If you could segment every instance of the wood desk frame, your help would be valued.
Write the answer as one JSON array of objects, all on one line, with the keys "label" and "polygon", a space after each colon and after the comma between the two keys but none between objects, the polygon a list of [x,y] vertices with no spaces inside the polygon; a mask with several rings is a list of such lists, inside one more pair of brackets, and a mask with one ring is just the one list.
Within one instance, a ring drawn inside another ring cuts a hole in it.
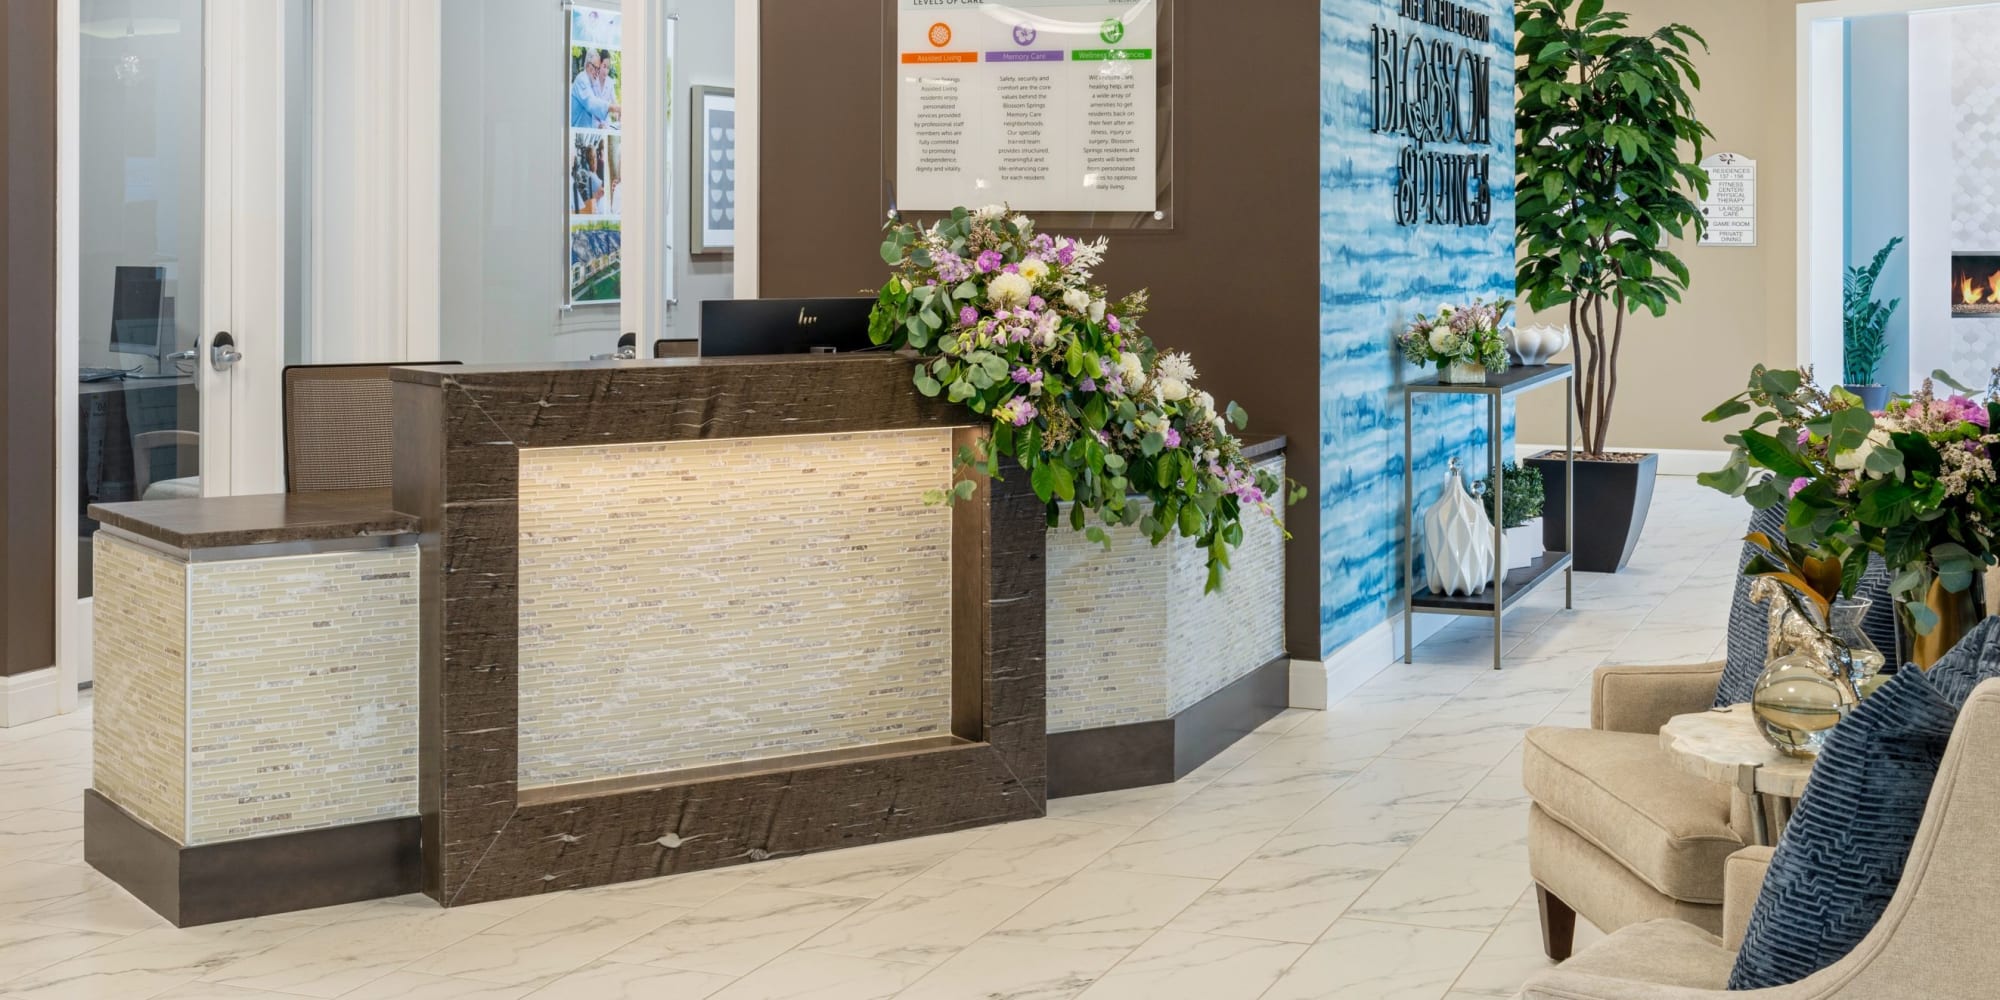
[{"label": "wood desk frame", "polygon": [[959,444],[973,439],[972,413],[916,393],[905,358],[867,357],[585,363],[551,367],[397,368],[395,506],[421,520],[421,804],[425,893],[449,906],[592,886],[950,831],[1044,815],[1046,803],[1044,510],[1022,473],[980,483],[975,499],[953,508],[953,736],[948,739],[535,791],[524,799],[518,787],[518,457],[519,449],[956,427]]}]

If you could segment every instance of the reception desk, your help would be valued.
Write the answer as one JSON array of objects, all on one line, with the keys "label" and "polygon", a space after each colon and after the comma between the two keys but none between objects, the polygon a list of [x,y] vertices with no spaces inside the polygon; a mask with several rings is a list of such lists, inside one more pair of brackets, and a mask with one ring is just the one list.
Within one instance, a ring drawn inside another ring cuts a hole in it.
[{"label": "reception desk", "polygon": [[[799,358],[398,369],[395,490],[100,506],[95,774],[86,823],[87,860],[181,925],[420,891],[452,906],[777,858],[1043,816],[1049,795],[1169,781],[1284,707],[1280,529],[1250,523],[1225,595],[1203,598],[1197,553],[1121,536],[1109,553],[1046,521],[1024,475],[976,476],[972,501],[926,506],[923,493],[952,485],[954,451],[977,436],[973,414],[917,394],[899,357]],[[1282,441],[1258,444],[1257,460],[1282,469]]]}]

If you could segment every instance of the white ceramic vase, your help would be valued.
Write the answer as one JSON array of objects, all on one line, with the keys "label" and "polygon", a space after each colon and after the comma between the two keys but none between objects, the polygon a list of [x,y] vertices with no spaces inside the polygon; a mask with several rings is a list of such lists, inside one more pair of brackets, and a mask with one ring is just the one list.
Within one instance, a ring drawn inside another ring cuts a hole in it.
[{"label": "white ceramic vase", "polygon": [[1503,536],[1503,546],[1506,565],[1509,570],[1529,568],[1544,552],[1542,521],[1535,518],[1520,527],[1505,529]]},{"label": "white ceramic vase", "polygon": [[1567,329],[1550,326],[1536,326],[1524,328],[1511,327],[1503,332],[1503,340],[1513,361],[1524,366],[1541,366],[1547,364],[1570,345],[1571,335]]},{"label": "white ceramic vase", "polygon": [[1424,544],[1428,584],[1434,595],[1479,595],[1491,582],[1494,574],[1493,527],[1482,506],[1465,489],[1457,460],[1452,459],[1443,495],[1424,515]]}]

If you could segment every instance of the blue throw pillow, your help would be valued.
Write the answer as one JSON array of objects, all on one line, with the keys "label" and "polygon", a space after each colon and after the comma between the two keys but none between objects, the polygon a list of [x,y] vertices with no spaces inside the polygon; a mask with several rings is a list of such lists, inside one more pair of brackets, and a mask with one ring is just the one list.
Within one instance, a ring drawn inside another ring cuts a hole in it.
[{"label": "blue throw pillow", "polygon": [[[1739,572],[1762,550],[1745,541],[1739,561],[1739,569],[1728,621],[1726,663],[1714,706],[1725,707],[1749,702],[1767,665],[1768,608],[1750,602],[1749,593],[1752,581]],[[1891,577],[1881,558],[1872,556],[1855,595],[1873,602],[1862,627],[1886,657],[1892,672],[1898,662],[1895,607],[1888,591]],[[1783,533],[1785,508],[1780,506],[1755,512],[1745,534],[1760,532],[1775,538]]]},{"label": "blue throw pillow", "polygon": [[1959,712],[1979,682],[2000,676],[2000,618],[1983,622],[1931,671],[1905,670],[1888,681],[1830,734],[1805,794],[1774,855],[1728,986],[1732,991],[1776,987],[1797,982],[1845,957],[1869,933],[1888,905],[1898,885]]}]

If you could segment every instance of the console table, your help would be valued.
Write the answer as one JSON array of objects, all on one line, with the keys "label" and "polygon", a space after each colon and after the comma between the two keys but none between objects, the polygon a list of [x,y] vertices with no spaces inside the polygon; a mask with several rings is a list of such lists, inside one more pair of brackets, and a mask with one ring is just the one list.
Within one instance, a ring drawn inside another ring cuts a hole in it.
[{"label": "console table", "polygon": [[[1489,411],[1489,470],[1499,471],[1503,463],[1504,426],[1503,401],[1522,392],[1551,385],[1566,387],[1574,375],[1570,365],[1516,366],[1479,384],[1446,384],[1434,376],[1409,383],[1404,394],[1404,440],[1403,513],[1406,525],[1404,570],[1403,611],[1405,663],[1414,662],[1414,613],[1419,612],[1493,619],[1493,669],[1501,670],[1504,612],[1560,571],[1564,577],[1566,609],[1573,608],[1574,490],[1564,489],[1566,535],[1564,552],[1545,552],[1527,567],[1509,572],[1503,553],[1504,516],[1493,517],[1494,579],[1490,590],[1470,596],[1443,595],[1417,588],[1415,574],[1418,517],[1414,511],[1414,399],[1419,395],[1465,395],[1486,397]],[[1574,483],[1574,405],[1565,402],[1566,483]],[[1495,475],[1494,512],[1504,512],[1504,476]]]}]

